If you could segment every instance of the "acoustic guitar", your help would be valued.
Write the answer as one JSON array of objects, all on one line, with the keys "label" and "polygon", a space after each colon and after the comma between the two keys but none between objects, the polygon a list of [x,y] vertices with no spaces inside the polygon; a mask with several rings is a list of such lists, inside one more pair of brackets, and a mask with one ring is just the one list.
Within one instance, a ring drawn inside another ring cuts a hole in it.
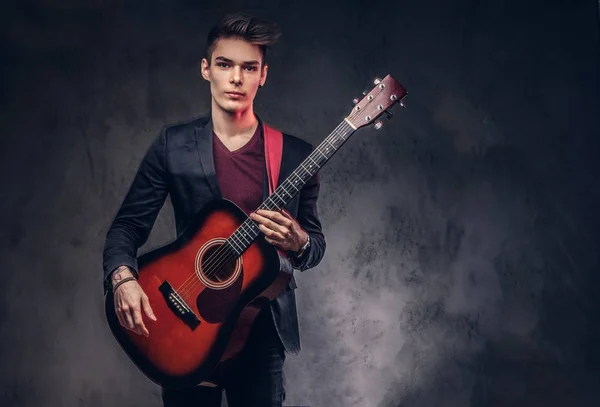
[{"label": "acoustic guitar", "polygon": [[[243,349],[254,320],[260,310],[282,293],[293,274],[279,270],[279,260],[276,248],[267,242],[255,222],[233,203],[223,199],[206,204],[178,239],[138,257],[138,282],[148,297],[158,321],[153,321],[144,315],[144,321],[150,332],[149,338],[122,328],[116,315],[112,292],[106,293],[105,310],[108,324],[115,338],[133,363],[151,380],[161,386],[177,388],[199,385],[216,386],[223,380],[229,366]],[[375,123],[376,130],[382,126],[381,121],[375,121],[384,113],[391,117],[390,107],[401,102],[408,92],[390,74],[382,80],[376,79],[374,88],[360,100],[354,98],[352,111],[265,200],[258,209],[282,210],[302,188],[328,161],[357,129]]]}]

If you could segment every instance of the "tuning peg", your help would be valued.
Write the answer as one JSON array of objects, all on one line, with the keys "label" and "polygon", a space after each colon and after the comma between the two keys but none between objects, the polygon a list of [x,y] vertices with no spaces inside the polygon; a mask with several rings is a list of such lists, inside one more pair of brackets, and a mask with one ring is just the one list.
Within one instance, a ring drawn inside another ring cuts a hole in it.
[{"label": "tuning peg", "polygon": [[402,108],[406,108],[405,103],[404,105],[403,101],[402,101],[399,103]]},{"label": "tuning peg", "polygon": [[381,79],[377,78],[374,80],[374,84],[377,85],[381,82]]},{"label": "tuning peg", "polygon": [[354,98],[352,102],[355,106],[357,104],[359,103],[359,99],[358,98]]},{"label": "tuning peg", "polygon": [[380,121],[377,121],[374,126],[376,130],[379,130],[383,125],[384,124]]},{"label": "tuning peg", "polygon": [[368,91],[366,90],[362,92],[363,95],[367,95],[368,93]]},{"label": "tuning peg", "polygon": [[393,113],[391,111],[387,110],[385,110],[386,116],[387,114],[388,119],[391,119],[393,117]]}]

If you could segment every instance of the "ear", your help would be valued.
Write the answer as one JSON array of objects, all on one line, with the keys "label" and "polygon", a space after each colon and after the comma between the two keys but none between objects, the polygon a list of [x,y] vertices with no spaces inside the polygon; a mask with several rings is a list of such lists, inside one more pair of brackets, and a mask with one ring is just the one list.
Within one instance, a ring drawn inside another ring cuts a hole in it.
[{"label": "ear", "polygon": [[201,74],[205,80],[210,81],[210,68],[208,62],[206,58],[203,58],[201,62]]},{"label": "ear", "polygon": [[263,87],[266,81],[268,68],[268,65],[265,64],[262,69],[261,74],[260,82],[259,83],[260,87]]}]

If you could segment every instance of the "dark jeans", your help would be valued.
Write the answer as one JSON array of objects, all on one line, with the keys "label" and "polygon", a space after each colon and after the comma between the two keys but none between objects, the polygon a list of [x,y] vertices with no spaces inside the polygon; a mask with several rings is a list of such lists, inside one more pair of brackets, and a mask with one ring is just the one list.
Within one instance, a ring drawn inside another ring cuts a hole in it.
[{"label": "dark jeans", "polygon": [[[230,371],[230,376],[224,386],[228,407],[281,407],[285,398],[285,377],[283,371],[283,366],[285,359],[285,352],[274,326],[270,310],[267,305],[256,319],[246,345],[235,365]],[[164,407],[220,407],[222,400],[222,387],[213,387],[198,386],[188,389],[175,391],[171,390],[163,390],[162,397]]]}]

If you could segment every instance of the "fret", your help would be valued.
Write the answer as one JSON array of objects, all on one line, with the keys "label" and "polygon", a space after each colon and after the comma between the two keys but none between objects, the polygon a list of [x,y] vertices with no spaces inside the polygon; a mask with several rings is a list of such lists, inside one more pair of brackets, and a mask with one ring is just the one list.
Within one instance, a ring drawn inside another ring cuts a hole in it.
[{"label": "fret", "polygon": [[235,255],[239,256],[241,253],[240,251],[238,254],[238,250],[231,244],[232,242],[231,236],[229,239],[227,239],[225,244],[228,245],[225,247],[228,247]]},{"label": "fret", "polygon": [[249,226],[251,229],[251,230],[255,235],[256,238],[260,233],[260,231],[257,224],[253,221],[250,219],[248,219]]},{"label": "fret", "polygon": [[258,227],[258,224],[248,218],[246,223],[244,224],[246,228],[248,228],[249,231],[248,236],[249,236],[253,239],[255,239],[259,234],[260,236],[260,231]]},{"label": "fret", "polygon": [[302,162],[298,168],[299,170],[300,168],[305,170],[309,175],[310,173],[306,167],[304,166],[305,162]]},{"label": "fret", "polygon": [[341,139],[342,143],[340,143],[340,138],[336,136],[337,137],[334,137],[333,143],[336,149],[337,150],[345,140],[343,138]]},{"label": "fret", "polygon": [[225,239],[227,240],[223,243],[224,250],[227,252],[225,253],[235,253],[235,251],[232,247],[229,241],[229,239]]},{"label": "fret", "polygon": [[264,201],[265,208],[267,208],[269,210],[273,209],[269,206],[272,205],[275,207],[277,206],[273,201],[271,196]]},{"label": "fret", "polygon": [[[272,194],[272,196],[277,198],[285,205],[286,202],[282,197],[278,196],[280,195],[276,192]],[[278,207],[281,205],[277,204],[276,206]]]},{"label": "fret", "polygon": [[[301,163],[299,168],[301,168],[305,170],[307,174],[312,175],[309,170],[306,169],[303,164],[305,163]],[[304,180],[302,177],[302,181],[304,182]]]},{"label": "fret", "polygon": [[[235,233],[229,238],[230,242],[235,243],[235,249],[232,245],[232,248],[236,253],[238,256],[243,252],[243,248],[243,247],[238,245],[239,242],[236,242],[235,239]],[[239,252],[238,254],[238,249],[242,249]]]},{"label": "fret", "polygon": [[301,179],[303,178],[300,178],[298,174],[297,175],[295,170],[291,175],[293,175],[298,179],[299,179],[301,184],[302,184],[305,182]]},{"label": "fret", "polygon": [[311,156],[309,156],[308,159],[310,159],[314,164],[315,162],[315,164],[319,169],[321,168],[317,162],[313,160]]},{"label": "fret", "polygon": [[[247,221],[246,221],[241,225],[243,231],[244,230],[247,236],[250,236],[250,240],[251,239],[249,243],[253,242],[252,241],[256,236],[257,235],[252,235],[256,233],[256,230],[254,229],[250,226],[251,225],[255,225],[254,224],[249,218]],[[249,226],[248,221],[249,220],[251,221]],[[248,233],[248,229],[249,227],[249,231]]]},{"label": "fret", "polygon": [[318,151],[327,161],[330,158],[322,152],[321,153],[320,147],[320,146],[314,150]]},{"label": "fret", "polygon": [[281,189],[283,193],[284,192],[291,198],[293,198],[293,195],[288,192],[285,188],[283,184],[277,189]]},{"label": "fret", "polygon": [[[350,135],[354,130],[344,121],[307,156],[298,166],[276,189],[271,195],[264,200],[258,209],[275,210],[279,210],[287,205],[296,194],[301,191],[305,184],[320,170],[347,139],[346,135]],[[258,227],[258,224],[248,217],[227,240],[227,247],[239,257],[252,243],[262,233]]]},{"label": "fret", "polygon": [[325,139],[324,142],[325,144],[325,142],[330,145],[333,149],[337,151],[337,149],[335,145],[331,144],[331,142],[327,139]]},{"label": "fret", "polygon": [[296,191],[300,191],[301,190],[297,188],[289,181],[285,181],[291,185]]},{"label": "fret", "polygon": [[[331,147],[327,146],[324,146],[325,150],[326,148],[326,152],[328,155],[331,151]],[[327,156],[327,159],[329,159],[329,156]],[[335,148],[334,151],[335,153]]]},{"label": "fret", "polygon": [[300,189],[303,187],[304,183],[304,182],[301,177],[297,174],[297,173],[295,169],[294,172],[292,172],[288,178],[291,184],[298,188],[296,189]]},{"label": "fret", "polygon": [[300,180],[300,183],[303,187],[306,182],[306,178],[305,180],[306,174],[310,174],[306,168],[302,167],[302,163],[296,170],[304,170],[304,172],[300,172],[296,174],[296,178],[297,176]]},{"label": "fret", "polygon": [[245,236],[249,234],[247,230],[247,221],[243,222],[241,226],[240,226]]},{"label": "fret", "polygon": [[271,199],[269,198],[267,198],[263,203],[261,206],[261,209],[268,209],[272,203]]},{"label": "fret", "polygon": [[324,159],[322,156],[318,156],[315,154],[313,158],[314,159],[315,159],[319,166],[322,167],[327,163],[328,159]]},{"label": "fret", "polygon": [[242,250],[242,252],[247,248],[250,242],[246,241],[246,240],[237,230],[235,233],[234,231],[235,238]]},{"label": "fret", "polygon": [[346,141],[345,134],[344,134],[347,129],[345,130],[340,131],[342,132],[335,134],[344,141]]},{"label": "fret", "polygon": [[[241,232],[242,238],[238,240],[244,239],[243,240],[244,245],[248,245],[253,241],[249,240],[249,242],[246,238],[246,233],[242,231],[244,231],[243,224],[241,225],[243,229],[239,229],[243,232]],[[235,234],[239,232],[237,231],[233,233]]]},{"label": "fret", "polygon": [[252,234],[250,236],[254,239],[258,236],[260,235],[260,230],[259,230],[257,225],[251,220],[249,219],[248,225],[250,228]]}]

